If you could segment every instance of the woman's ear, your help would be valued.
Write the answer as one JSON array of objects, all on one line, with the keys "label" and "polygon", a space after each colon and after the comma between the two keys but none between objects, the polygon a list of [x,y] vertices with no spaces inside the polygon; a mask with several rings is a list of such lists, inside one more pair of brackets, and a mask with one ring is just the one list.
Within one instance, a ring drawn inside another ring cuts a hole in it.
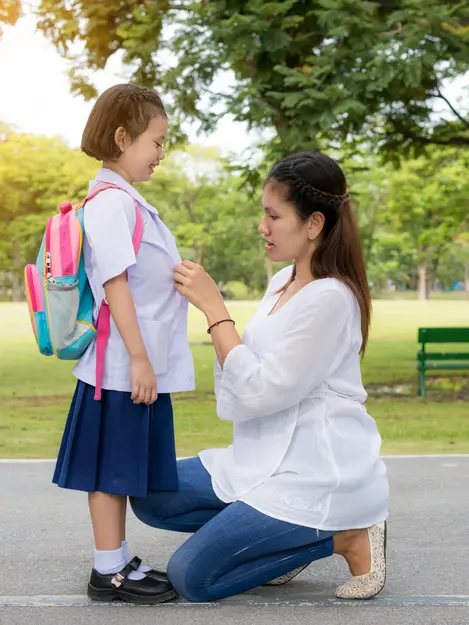
[{"label": "woman's ear", "polygon": [[312,241],[316,239],[321,233],[324,227],[325,221],[325,217],[321,212],[317,211],[310,216],[308,230],[308,238]]}]

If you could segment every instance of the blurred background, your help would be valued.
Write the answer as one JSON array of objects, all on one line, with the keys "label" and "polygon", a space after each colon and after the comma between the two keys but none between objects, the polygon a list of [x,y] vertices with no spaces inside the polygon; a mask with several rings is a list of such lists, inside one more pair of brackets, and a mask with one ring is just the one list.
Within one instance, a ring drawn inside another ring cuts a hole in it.
[{"label": "blurred background", "polygon": [[[182,256],[202,264],[217,282],[241,331],[278,266],[265,257],[257,227],[261,217],[262,181],[272,163],[292,151],[319,148],[338,160],[347,174],[362,238],[375,308],[370,344],[363,363],[363,378],[369,394],[367,408],[380,427],[385,453],[469,452],[469,378],[465,369],[435,371],[427,376],[427,397],[419,397],[416,361],[418,327],[469,327],[469,72],[469,9],[461,3],[428,0],[423,11],[418,1],[309,0],[194,0],[106,0],[5,0],[0,7],[0,457],[55,457],[73,387],[72,364],[40,356],[31,330],[23,286],[24,264],[35,261],[46,221],[64,200],[80,201],[100,165],[79,151],[82,130],[97,94],[113,84],[130,81],[157,89],[171,115],[168,157],[142,190],[176,237]],[[197,391],[174,397],[178,451],[182,455],[230,442],[231,426],[216,419],[212,378],[214,357],[200,313],[190,308],[189,335],[196,363]],[[469,353],[468,344],[450,347]]]}]

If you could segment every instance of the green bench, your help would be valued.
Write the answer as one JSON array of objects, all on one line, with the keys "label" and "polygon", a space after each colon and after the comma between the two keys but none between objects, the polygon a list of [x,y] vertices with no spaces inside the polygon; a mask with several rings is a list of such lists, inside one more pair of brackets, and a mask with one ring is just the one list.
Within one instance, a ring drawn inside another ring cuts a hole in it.
[{"label": "green bench", "polygon": [[417,367],[419,374],[419,395],[425,397],[425,374],[427,370],[441,369],[443,370],[454,369],[469,369],[469,344],[467,352],[427,352],[426,348],[428,344],[452,344],[469,343],[469,328],[447,327],[441,328],[434,327],[430,328],[418,328],[418,341],[421,345],[417,355]]}]

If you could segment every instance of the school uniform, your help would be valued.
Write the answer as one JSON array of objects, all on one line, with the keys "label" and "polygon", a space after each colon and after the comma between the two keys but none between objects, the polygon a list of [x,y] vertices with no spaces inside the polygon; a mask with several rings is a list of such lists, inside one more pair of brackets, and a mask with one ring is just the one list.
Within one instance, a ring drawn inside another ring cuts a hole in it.
[{"label": "school uniform", "polygon": [[[95,301],[95,320],[105,295],[103,283],[127,271],[130,290],[135,304],[140,331],[157,380],[158,400],[150,406],[133,403],[131,399],[130,357],[112,318],[105,356],[101,401],[94,400],[96,381],[96,340],[91,344],[74,369],[78,381],[65,428],[53,480],[59,486],[78,490],[144,497],[151,490],[177,490],[177,478],[171,393],[194,390],[194,364],[187,337],[188,301],[174,289],[173,267],[181,261],[174,237],[159,217],[158,211],[118,174],[103,167],[90,185],[89,192],[100,183],[111,183],[122,188],[104,190],[86,204],[84,211],[84,231],[83,251],[86,270]],[[143,219],[143,234],[140,247],[136,258],[132,240],[136,219],[135,198]]]}]

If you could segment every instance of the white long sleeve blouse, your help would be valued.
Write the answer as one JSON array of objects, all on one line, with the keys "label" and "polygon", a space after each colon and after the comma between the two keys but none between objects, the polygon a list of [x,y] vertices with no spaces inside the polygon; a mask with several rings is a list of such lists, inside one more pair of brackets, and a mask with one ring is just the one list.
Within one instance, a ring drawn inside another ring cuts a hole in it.
[{"label": "white long sleeve blouse", "polygon": [[278,310],[269,315],[279,296],[276,291],[283,286],[291,275],[292,267],[287,267],[275,275],[256,313],[246,326],[242,344],[229,351],[222,370],[217,360],[215,364],[215,391],[219,418],[233,422],[233,443],[228,448],[205,450],[198,455],[210,475],[215,493],[224,502],[242,501],[263,513],[287,522],[323,530],[338,530],[368,527],[387,518],[389,490],[385,464],[380,457],[381,438],[375,423],[363,405],[367,397],[361,380],[359,351],[362,339],[359,305],[356,299],[347,287],[336,279],[328,278],[314,281],[305,286]]}]

